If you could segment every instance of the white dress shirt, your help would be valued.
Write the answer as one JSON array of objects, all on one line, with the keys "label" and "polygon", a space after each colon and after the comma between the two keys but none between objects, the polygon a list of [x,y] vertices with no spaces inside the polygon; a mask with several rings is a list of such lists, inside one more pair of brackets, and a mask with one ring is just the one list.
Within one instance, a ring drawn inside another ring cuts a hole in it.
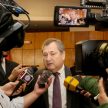
[{"label": "white dress shirt", "polygon": [[[59,76],[60,81],[61,93],[62,104],[62,108],[67,108],[67,104],[66,106],[67,102],[66,89],[64,85],[65,76],[65,72],[64,65],[62,67],[58,72],[60,73]],[[48,89],[48,94],[49,104],[49,108],[52,108],[53,100],[53,84],[55,76],[53,74],[52,76],[52,82],[49,88]]]},{"label": "white dress shirt", "polygon": [[71,25],[78,25],[77,22],[77,17],[75,20],[71,22]]},{"label": "white dress shirt", "polygon": [[5,57],[3,57],[1,65],[6,75],[6,70],[5,61]]}]

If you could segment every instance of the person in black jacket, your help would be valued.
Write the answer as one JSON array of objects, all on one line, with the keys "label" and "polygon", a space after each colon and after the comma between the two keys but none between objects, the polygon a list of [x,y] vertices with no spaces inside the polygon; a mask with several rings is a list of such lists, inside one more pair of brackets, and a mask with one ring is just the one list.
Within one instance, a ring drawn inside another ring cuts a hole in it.
[{"label": "person in black jacket", "polygon": [[[6,58],[9,53],[9,51],[2,51],[1,54],[0,68],[0,84],[1,86],[11,81],[14,81],[17,77],[20,72],[23,72],[21,71],[27,68],[24,68],[20,70],[21,66],[22,67],[21,63],[20,65],[17,63],[6,59],[5,56]],[[10,77],[14,75],[14,78]]]}]

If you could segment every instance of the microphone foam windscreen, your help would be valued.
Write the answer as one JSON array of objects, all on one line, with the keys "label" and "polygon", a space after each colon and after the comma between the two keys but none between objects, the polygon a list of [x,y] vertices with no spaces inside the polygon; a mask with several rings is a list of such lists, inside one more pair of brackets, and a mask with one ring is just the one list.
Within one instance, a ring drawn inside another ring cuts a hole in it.
[{"label": "microphone foam windscreen", "polygon": [[69,76],[64,80],[64,85],[67,89],[71,91],[75,91],[77,85],[79,85],[79,81],[73,77]]},{"label": "microphone foam windscreen", "polygon": [[32,66],[31,68],[27,69],[27,72],[31,75],[32,75],[38,70],[36,66]]},{"label": "microphone foam windscreen", "polygon": [[34,73],[38,70],[36,66],[33,66],[32,68]]}]

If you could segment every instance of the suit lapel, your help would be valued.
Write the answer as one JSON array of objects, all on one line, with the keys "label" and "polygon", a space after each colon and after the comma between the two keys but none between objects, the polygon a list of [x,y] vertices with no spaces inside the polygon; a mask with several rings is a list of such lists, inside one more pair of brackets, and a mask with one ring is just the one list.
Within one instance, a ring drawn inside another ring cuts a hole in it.
[{"label": "suit lapel", "polygon": [[6,77],[6,75],[1,65],[0,66],[0,82],[4,80]]},{"label": "suit lapel", "polygon": [[[11,74],[10,67],[10,61],[9,63],[7,59],[5,59],[5,65],[6,73],[6,77],[7,77]],[[7,66],[7,64],[8,64],[8,65]]]},{"label": "suit lapel", "polygon": [[43,95],[46,106],[46,108],[49,108],[49,104],[48,97],[48,89]]},{"label": "suit lapel", "polygon": [[[67,90],[67,108],[71,108],[71,105],[72,95],[71,91]],[[71,72],[69,68],[65,66],[65,77],[69,76],[73,76],[71,74]]]},{"label": "suit lapel", "polygon": [[1,65],[0,66],[0,72],[3,77],[5,77],[5,73]]}]

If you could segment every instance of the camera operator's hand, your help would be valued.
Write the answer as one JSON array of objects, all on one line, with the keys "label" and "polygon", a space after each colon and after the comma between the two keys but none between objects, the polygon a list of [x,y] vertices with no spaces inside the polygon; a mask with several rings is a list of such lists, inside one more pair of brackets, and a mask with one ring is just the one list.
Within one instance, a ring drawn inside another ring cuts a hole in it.
[{"label": "camera operator's hand", "polygon": [[13,69],[12,73],[11,74],[8,78],[10,82],[14,81],[21,72],[29,68],[30,67],[26,67],[22,68],[22,64],[19,65]]},{"label": "camera operator's hand", "polygon": [[98,101],[100,105],[105,104],[103,103],[108,103],[108,98],[105,92],[103,85],[103,79],[102,77],[99,81],[99,86],[98,84],[99,92],[100,92],[98,96]]},{"label": "camera operator's hand", "polygon": [[[10,95],[13,91],[16,86],[19,82],[20,81],[15,81],[17,82],[10,82],[6,84],[5,85],[0,87],[4,92],[7,96],[11,96]],[[20,86],[18,90],[16,92],[15,91],[13,95],[17,95],[21,93],[22,91],[22,86]]]}]

